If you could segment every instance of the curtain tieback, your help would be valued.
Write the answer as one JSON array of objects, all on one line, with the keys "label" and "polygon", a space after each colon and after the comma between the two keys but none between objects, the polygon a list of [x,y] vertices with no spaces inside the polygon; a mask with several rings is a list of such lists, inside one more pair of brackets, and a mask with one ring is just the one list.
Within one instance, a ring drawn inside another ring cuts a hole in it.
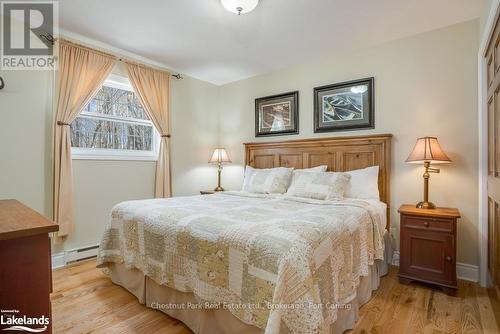
[{"label": "curtain tieback", "polygon": [[161,135],[161,138],[169,138],[172,136],[169,134],[165,135]]},{"label": "curtain tieback", "polygon": [[71,126],[69,125],[71,124],[67,123],[61,121],[57,121],[56,124],[60,126]]}]

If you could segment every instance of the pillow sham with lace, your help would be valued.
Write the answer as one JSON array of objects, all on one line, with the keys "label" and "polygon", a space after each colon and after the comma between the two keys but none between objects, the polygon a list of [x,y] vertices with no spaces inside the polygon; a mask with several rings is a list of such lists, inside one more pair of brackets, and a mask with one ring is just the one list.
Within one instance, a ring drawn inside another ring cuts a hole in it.
[{"label": "pillow sham with lace", "polygon": [[328,172],[316,173],[300,172],[296,171],[291,184],[286,193],[286,196],[291,196],[309,198],[321,200],[342,200],[350,179],[350,175],[338,172]]},{"label": "pillow sham with lace", "polygon": [[286,192],[293,172],[293,168],[286,168],[282,167],[263,169],[256,169],[250,166],[246,166],[242,190],[255,193],[268,193],[266,194],[278,193],[282,194]]}]

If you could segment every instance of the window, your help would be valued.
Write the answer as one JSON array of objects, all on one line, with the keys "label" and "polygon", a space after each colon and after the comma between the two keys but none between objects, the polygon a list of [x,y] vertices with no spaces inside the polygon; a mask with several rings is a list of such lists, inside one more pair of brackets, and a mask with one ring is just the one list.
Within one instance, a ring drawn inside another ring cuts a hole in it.
[{"label": "window", "polygon": [[71,125],[71,135],[72,155],[74,159],[102,159],[125,160],[156,160],[159,136],[148,116],[142,107],[127,78],[114,75],[110,75],[101,88]]}]

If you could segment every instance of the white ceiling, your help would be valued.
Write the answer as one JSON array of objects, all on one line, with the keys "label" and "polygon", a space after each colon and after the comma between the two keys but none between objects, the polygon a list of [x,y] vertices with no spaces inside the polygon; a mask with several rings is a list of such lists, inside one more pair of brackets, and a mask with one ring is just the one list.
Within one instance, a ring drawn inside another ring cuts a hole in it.
[{"label": "white ceiling", "polygon": [[475,0],[261,0],[256,10],[246,15],[238,16],[223,9],[219,0],[60,0],[60,26],[63,30],[83,35],[150,59],[188,75],[217,84],[224,84],[281,68],[285,66],[344,51],[348,49],[364,47],[438,28],[479,17],[481,1]]}]

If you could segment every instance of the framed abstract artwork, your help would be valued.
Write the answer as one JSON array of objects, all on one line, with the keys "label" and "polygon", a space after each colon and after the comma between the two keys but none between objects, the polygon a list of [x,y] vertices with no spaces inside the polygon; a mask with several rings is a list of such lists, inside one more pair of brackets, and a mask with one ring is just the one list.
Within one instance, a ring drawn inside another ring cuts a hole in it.
[{"label": "framed abstract artwork", "polygon": [[264,97],[255,99],[255,137],[265,136],[286,135],[299,133],[299,126],[298,99],[299,93],[297,91],[288,93]]},{"label": "framed abstract artwork", "polygon": [[334,131],[351,130],[367,128],[374,128],[374,77],[340,83],[314,88],[314,132],[327,132]]}]

